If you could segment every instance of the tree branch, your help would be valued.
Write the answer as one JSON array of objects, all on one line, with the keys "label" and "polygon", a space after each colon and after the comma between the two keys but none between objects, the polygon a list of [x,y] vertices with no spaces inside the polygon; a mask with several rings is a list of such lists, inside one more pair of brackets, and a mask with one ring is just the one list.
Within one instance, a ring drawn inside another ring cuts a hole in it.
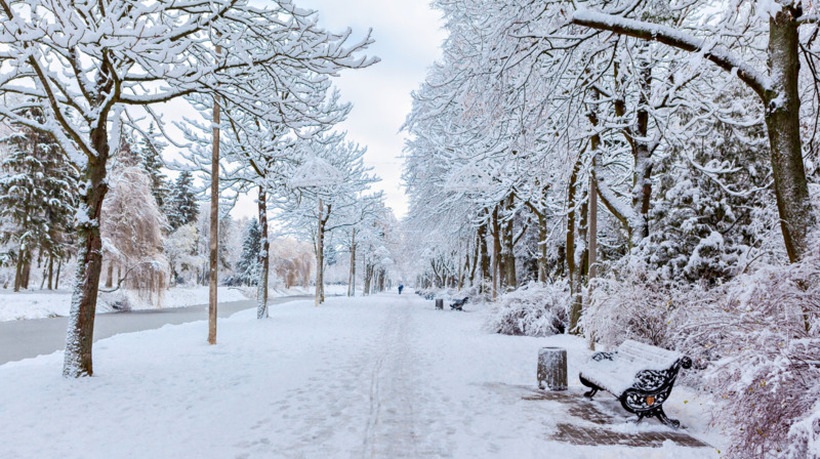
[{"label": "tree branch", "polygon": [[714,45],[707,44],[705,40],[693,36],[671,27],[648,22],[629,19],[619,16],[585,10],[577,10],[572,17],[572,23],[600,30],[604,30],[641,39],[655,41],[686,51],[703,53],[704,58],[712,62],[721,68],[730,72],[737,72],[738,77],[743,81],[762,98],[771,85],[768,78],[727,50],[718,48]]}]

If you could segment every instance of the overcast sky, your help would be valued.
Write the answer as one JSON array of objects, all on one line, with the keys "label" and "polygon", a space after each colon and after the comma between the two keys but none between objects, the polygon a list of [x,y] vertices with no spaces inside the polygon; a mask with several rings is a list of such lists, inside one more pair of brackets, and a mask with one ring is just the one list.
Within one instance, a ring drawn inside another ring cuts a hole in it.
[{"label": "overcast sky", "polygon": [[[344,100],[354,103],[354,108],[348,120],[339,129],[348,131],[350,139],[369,148],[365,160],[383,180],[377,186],[385,191],[388,206],[392,208],[399,219],[407,212],[407,202],[400,187],[401,157],[404,137],[398,132],[411,106],[410,92],[418,87],[425,77],[427,69],[440,57],[440,45],[444,38],[440,15],[430,8],[428,0],[295,0],[298,6],[320,11],[320,25],[338,33],[350,26],[353,30],[352,42],[356,42],[372,27],[375,41],[367,54],[378,56],[382,61],[369,69],[345,72],[335,80]],[[239,204],[236,210],[239,216],[255,216],[255,207],[248,198]]]}]

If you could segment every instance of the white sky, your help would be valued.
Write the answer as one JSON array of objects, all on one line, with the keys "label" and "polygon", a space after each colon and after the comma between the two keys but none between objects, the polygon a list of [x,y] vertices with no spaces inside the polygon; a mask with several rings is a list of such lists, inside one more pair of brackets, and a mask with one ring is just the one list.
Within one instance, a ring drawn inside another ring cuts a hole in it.
[{"label": "white sky", "polygon": [[[440,57],[440,45],[445,37],[439,14],[430,8],[428,0],[295,0],[297,6],[318,10],[320,14],[320,24],[329,30],[340,32],[351,26],[354,33],[351,42],[356,42],[372,27],[375,43],[369,48],[368,55],[378,56],[383,61],[365,70],[347,71],[335,80],[344,100],[352,102],[354,106],[349,118],[339,129],[348,131],[349,139],[369,148],[365,160],[383,180],[375,186],[384,190],[388,206],[392,208],[399,219],[407,212],[407,202],[400,185],[402,166],[401,157],[404,137],[398,132],[411,108],[410,92],[418,87],[425,77],[427,69]],[[237,217],[256,215],[252,197],[239,201],[234,213]]]}]

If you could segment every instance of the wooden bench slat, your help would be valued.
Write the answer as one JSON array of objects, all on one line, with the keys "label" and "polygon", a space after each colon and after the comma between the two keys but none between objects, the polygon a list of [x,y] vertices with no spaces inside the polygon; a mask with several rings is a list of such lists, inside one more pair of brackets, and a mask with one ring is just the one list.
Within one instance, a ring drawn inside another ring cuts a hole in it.
[{"label": "wooden bench slat", "polygon": [[582,383],[592,389],[584,395],[590,398],[599,390],[606,390],[617,397],[625,409],[638,415],[639,420],[646,416],[655,416],[664,423],[676,427],[680,424],[676,421],[668,419],[662,409],[662,405],[670,393],[680,368],[689,368],[692,361],[679,353],[648,345],[631,340],[627,340],[611,353],[596,353],[590,361],[581,368],[580,377]]}]

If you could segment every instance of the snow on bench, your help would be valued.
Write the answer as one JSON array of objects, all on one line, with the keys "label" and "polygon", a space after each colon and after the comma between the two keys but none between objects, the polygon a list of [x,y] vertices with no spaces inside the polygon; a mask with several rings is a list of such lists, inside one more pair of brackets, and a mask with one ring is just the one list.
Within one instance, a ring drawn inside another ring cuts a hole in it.
[{"label": "snow on bench", "polygon": [[614,395],[626,410],[637,415],[639,421],[645,417],[655,417],[664,424],[677,428],[681,424],[676,420],[667,418],[662,408],[672,389],[680,368],[690,368],[692,363],[689,358],[675,352],[644,344],[628,339],[613,352],[598,352],[592,355],[589,362],[582,366],[579,376],[581,383],[590,388],[584,395],[590,399],[600,390],[604,390]]}]

